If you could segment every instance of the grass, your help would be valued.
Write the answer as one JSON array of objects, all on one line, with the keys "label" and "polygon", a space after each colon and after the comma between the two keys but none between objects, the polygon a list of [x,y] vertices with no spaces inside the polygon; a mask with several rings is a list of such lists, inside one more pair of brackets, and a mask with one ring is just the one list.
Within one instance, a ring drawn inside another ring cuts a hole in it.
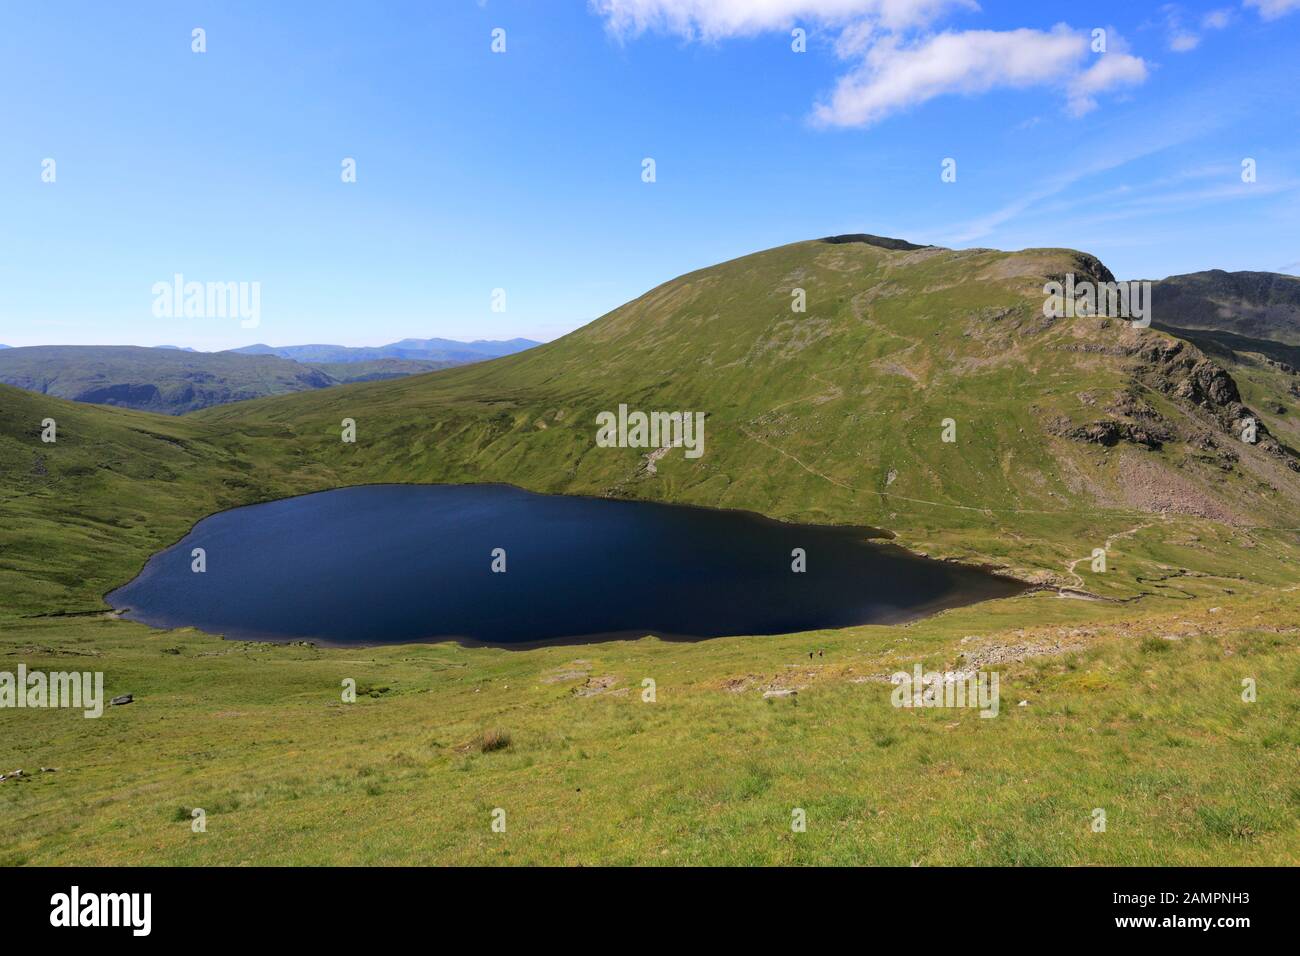
[{"label": "grass", "polygon": [[[557,343],[503,360],[394,381],[358,384],[171,417],[85,406],[0,386],[0,669],[103,670],[108,696],[131,693],[136,701],[90,721],[66,711],[0,710],[0,773],[23,766],[29,776],[0,782],[0,864],[478,863],[1181,864],[1300,863],[1300,661],[1297,656],[1295,477],[1253,447],[1225,472],[1181,438],[1157,450],[1078,444],[1047,427],[1054,419],[1093,420],[1134,380],[1108,348],[1132,333],[1088,324],[1044,326],[1036,312],[1043,275],[1076,263],[1066,250],[890,254],[869,245],[789,246],[677,279]],[[208,512],[256,501],[356,483],[508,480],[533,490],[626,496],[749,509],[782,518],[887,527],[912,549],[1005,567],[1102,597],[1070,601],[1045,591],[943,613],[912,624],[674,645],[657,639],[516,651],[437,645],[337,649],[225,641],[187,629],[161,631],[107,617],[101,598]],[[665,456],[648,476],[635,449],[593,450],[594,412],[618,405],[709,412],[705,457]],[[982,663],[1001,675],[1001,715],[891,707],[887,674],[918,662],[937,670]],[[1238,514],[1234,522],[1153,510],[1133,478],[1144,468]],[[1271,366],[1233,368],[1249,401],[1277,400],[1287,381]],[[1214,425],[1167,394],[1149,400],[1187,434]],[[790,317],[789,286],[809,289],[808,316]],[[602,693],[573,693],[589,677],[615,679]],[[1292,414],[1264,420],[1292,444]],[[958,443],[938,441],[942,418],[958,420]],[[43,418],[58,420],[58,443],[39,441]],[[344,417],[357,420],[357,444],[338,441]],[[1090,571],[1091,549],[1106,545],[1107,572]],[[807,832],[790,830],[795,807],[807,811]],[[1256,680],[1258,701],[1241,700],[1242,679]],[[193,809],[206,811],[206,833],[191,831]],[[764,699],[767,688],[798,688],[798,696]],[[1091,831],[1094,808],[1106,810],[1106,832]],[[653,704],[640,695],[644,677],[657,682]],[[490,828],[495,810],[505,811],[505,833]]]},{"label": "grass", "polygon": [[[1300,666],[1295,591],[1244,598],[1212,593],[1190,606],[1099,606],[1042,593],[956,610],[901,628],[865,627],[803,635],[679,644],[646,640],[515,652],[444,645],[338,649],[227,642],[188,630],[161,632],[113,620],[8,622],[0,641],[34,668],[104,668],[109,693],[135,693],[136,702],[91,721],[64,711],[0,711],[6,763],[59,770],[0,784],[0,814],[7,836],[0,863],[195,864],[559,863],[564,864],[1294,864],[1300,861]],[[1001,714],[989,721],[974,711],[896,709],[880,676],[918,660],[945,668],[976,647],[1055,642],[1078,648],[1001,665]],[[610,691],[589,698],[572,693],[582,678],[552,679],[573,670],[617,678]],[[342,703],[343,679],[389,691]],[[763,699],[759,688],[770,682],[801,687],[795,698]],[[656,701],[644,703],[639,688],[647,675],[657,681]],[[1241,701],[1243,677],[1257,681],[1258,701]],[[1106,810],[1107,832],[1091,832],[1092,810]],[[192,809],[206,811],[207,832],[191,832]],[[791,832],[793,809],[807,812],[807,832]],[[495,809],[506,811],[506,833],[490,829]],[[828,652],[809,663],[807,646]]]}]

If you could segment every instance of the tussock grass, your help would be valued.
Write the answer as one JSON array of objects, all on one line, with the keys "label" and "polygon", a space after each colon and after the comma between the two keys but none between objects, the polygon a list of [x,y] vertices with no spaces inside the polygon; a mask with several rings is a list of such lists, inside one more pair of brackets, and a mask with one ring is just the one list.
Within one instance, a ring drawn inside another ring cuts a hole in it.
[{"label": "tussock grass", "polygon": [[508,731],[497,729],[482,731],[474,740],[474,748],[481,753],[489,753],[505,749],[511,746],[511,735]]}]

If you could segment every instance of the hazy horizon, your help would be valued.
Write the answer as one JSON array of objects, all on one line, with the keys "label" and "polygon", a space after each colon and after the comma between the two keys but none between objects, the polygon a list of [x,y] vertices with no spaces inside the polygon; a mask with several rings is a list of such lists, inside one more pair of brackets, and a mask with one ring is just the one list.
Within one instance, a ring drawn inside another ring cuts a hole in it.
[{"label": "hazy horizon", "polygon": [[228,349],[199,349],[176,342],[166,342],[155,344],[142,344],[135,342],[35,342],[20,346],[14,346],[7,342],[0,342],[1,348],[81,346],[92,347],[109,347],[113,346],[186,350],[207,354],[226,351],[234,351],[256,345],[261,345],[274,349],[279,349],[309,346],[326,346],[348,348],[380,348],[411,339],[424,341],[437,340],[466,345],[482,343],[495,343],[522,340],[530,341],[537,345],[546,344],[540,340],[530,339],[526,336],[514,336],[503,339],[454,339],[443,336],[407,336],[402,338],[356,344],[340,342],[301,342],[297,341],[281,343],[261,341]]}]

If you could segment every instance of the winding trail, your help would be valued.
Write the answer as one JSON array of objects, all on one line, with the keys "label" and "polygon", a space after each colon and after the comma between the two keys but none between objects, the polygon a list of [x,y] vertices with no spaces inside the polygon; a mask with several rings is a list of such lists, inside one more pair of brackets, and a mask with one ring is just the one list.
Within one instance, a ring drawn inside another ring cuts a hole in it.
[{"label": "winding trail", "polygon": [[[1117,533],[1107,538],[1103,546],[1104,551],[1109,552],[1115,541],[1132,536],[1144,529],[1156,525],[1158,521],[1149,521],[1135,526],[1125,531]],[[1080,588],[1085,588],[1085,582],[1075,569],[1080,562],[1092,560],[1092,555],[1074,559],[1068,562],[1066,566],[1067,573],[1075,580]],[[1166,521],[1167,517],[1162,515],[1160,521]]]}]

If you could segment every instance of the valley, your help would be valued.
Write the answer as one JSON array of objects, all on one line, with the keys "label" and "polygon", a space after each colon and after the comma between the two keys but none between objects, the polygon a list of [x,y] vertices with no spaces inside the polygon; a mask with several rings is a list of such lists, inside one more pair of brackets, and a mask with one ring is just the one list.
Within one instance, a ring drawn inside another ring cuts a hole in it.
[{"label": "valley", "polygon": [[[36,781],[0,782],[0,822],[22,835],[6,849],[9,863],[459,862],[1180,864],[1212,861],[1295,864],[1300,824],[1297,643],[1300,482],[1295,368],[1238,343],[1209,352],[1168,332],[1105,318],[1044,316],[1044,282],[1114,280],[1096,258],[1069,249],[957,250],[848,235],[781,246],[677,277],[555,342],[491,361],[392,380],[346,384],[168,416],[81,404],[0,385],[0,658],[49,667],[90,660],[107,672],[107,693],[136,695],[96,723],[49,712],[33,733],[9,734],[13,712],[0,712],[5,762],[60,767]],[[1036,588],[912,622],[679,644],[655,638],[514,652],[446,643],[347,648],[221,640],[188,628],[157,630],[117,618],[102,600],[205,516],[235,507],[352,485],[509,483],[529,491],[742,509],[784,521],[887,529],[910,552],[999,570]],[[918,664],[942,670],[997,667],[1003,695],[1000,717],[891,707],[889,673]],[[700,411],[709,435],[703,456],[597,444],[598,415],[619,407]],[[185,821],[203,806],[219,839],[196,839]],[[791,838],[791,806],[809,810],[808,833]],[[503,836],[485,825],[498,806],[515,822]],[[1097,806],[1112,820],[1104,841],[1088,828]],[[1182,327],[1162,309],[1158,283],[1151,304],[1156,323]],[[1242,418],[1259,421],[1256,444],[1238,438]],[[40,422],[57,419],[58,442],[41,443]],[[1244,678],[1260,687],[1257,704],[1240,700]],[[804,289],[807,313],[791,312],[792,288]],[[356,443],[339,440],[342,420],[356,421]],[[356,682],[356,704],[339,699],[345,678]]]}]

